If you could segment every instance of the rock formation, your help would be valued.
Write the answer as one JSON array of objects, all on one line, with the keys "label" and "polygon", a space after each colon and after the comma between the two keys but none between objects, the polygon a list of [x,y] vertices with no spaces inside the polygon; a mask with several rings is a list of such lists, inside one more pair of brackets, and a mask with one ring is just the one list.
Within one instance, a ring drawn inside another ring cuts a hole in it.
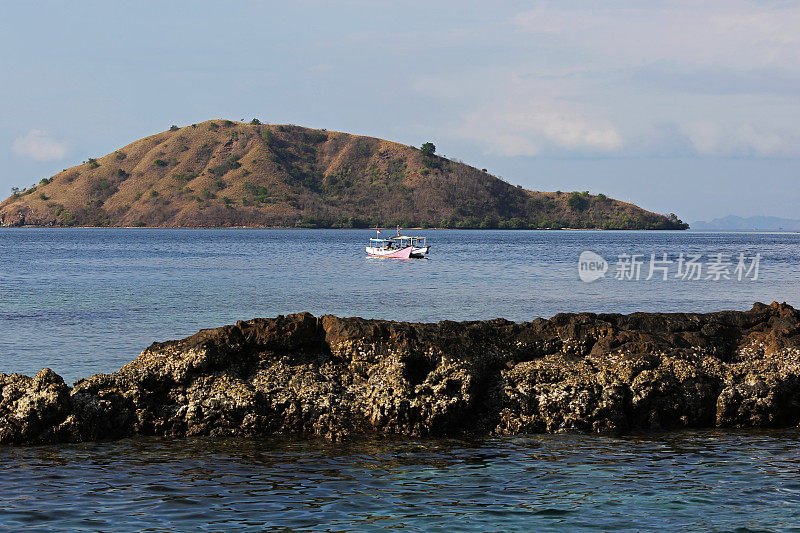
[{"label": "rock formation", "polygon": [[501,320],[422,324],[300,314],[253,320],[198,333],[183,340],[154,344],[119,371],[79,380],[70,388],[53,372],[45,368],[34,377],[0,374],[0,444],[18,444],[112,439],[135,435],[192,436],[316,435],[335,440],[357,435],[382,434],[417,436],[512,434],[567,431],[603,432],[698,427],[795,427],[800,419],[800,312],[786,304],[757,304],[748,312],[728,311],[704,314],[563,314],[522,324]]}]

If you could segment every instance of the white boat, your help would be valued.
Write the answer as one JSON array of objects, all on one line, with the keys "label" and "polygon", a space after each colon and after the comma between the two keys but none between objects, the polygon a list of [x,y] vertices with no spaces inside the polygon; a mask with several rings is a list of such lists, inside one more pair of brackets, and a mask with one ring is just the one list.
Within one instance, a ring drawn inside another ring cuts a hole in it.
[{"label": "white boat", "polygon": [[[370,238],[366,251],[370,256],[378,257],[397,258],[422,258],[429,253],[430,247],[426,241],[426,237],[418,236],[408,236],[400,235],[398,231],[398,236],[387,238]],[[377,234],[380,235],[379,229]]]},{"label": "white boat", "polygon": [[427,255],[430,249],[430,246],[426,244],[426,237],[414,236],[416,237],[411,237],[412,241],[412,245],[411,258],[424,258],[425,255]]}]

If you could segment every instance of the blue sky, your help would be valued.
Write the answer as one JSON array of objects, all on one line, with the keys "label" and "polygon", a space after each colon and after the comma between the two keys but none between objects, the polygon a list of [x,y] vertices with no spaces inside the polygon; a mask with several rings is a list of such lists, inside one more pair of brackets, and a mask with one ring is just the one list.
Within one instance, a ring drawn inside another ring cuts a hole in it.
[{"label": "blue sky", "polygon": [[503,2],[374,0],[343,2],[5,2],[0,5],[0,191],[4,197],[12,186],[26,186],[89,157],[104,155],[131,141],[169,128],[219,117],[305,125],[381,137],[414,145],[433,140],[439,151],[531,189],[599,192],[690,221],[728,215],[773,215],[800,219],[800,47],[800,2],[602,2]]}]

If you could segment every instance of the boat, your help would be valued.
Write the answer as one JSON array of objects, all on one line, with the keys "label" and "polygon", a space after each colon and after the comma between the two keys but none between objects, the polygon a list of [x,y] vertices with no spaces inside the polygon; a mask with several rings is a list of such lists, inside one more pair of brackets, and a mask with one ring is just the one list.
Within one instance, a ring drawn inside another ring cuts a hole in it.
[{"label": "boat", "polygon": [[412,248],[411,255],[412,258],[423,258],[429,253],[430,247],[426,241],[426,237],[422,236],[415,236],[411,237],[410,236]]},{"label": "boat", "polygon": [[366,249],[367,254],[374,257],[399,258],[407,259],[410,258],[424,258],[428,253],[430,249],[425,236],[405,236],[400,234],[400,229],[399,227],[397,236],[386,238],[379,237],[380,233],[378,228],[376,238],[370,238],[369,243]]}]

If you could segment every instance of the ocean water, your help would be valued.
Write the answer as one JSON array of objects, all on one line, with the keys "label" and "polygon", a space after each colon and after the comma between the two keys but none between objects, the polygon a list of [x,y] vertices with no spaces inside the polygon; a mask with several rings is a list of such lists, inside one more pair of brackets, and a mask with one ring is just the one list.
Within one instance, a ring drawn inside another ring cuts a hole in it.
[{"label": "ocean water", "polygon": [[409,531],[722,531],[800,531],[800,480],[796,474],[800,458],[800,435],[796,432],[686,432],[614,438],[576,435],[549,435],[468,441],[381,440],[340,444],[269,440],[183,440],[139,439],[108,443],[0,449],[0,526],[3,530],[110,531],[369,531],[386,530]]},{"label": "ocean water", "polygon": [[[433,247],[426,260],[390,260],[365,257],[364,247],[373,230],[4,229],[0,231],[0,372],[32,374],[48,365],[70,382],[80,377],[117,370],[152,342],[172,339],[244,319],[299,312],[417,321],[505,318],[520,322],[565,312],[706,311],[750,308],[755,301],[800,304],[800,234],[550,231],[424,231]],[[473,531],[497,530],[632,531],[649,530],[800,531],[800,430],[776,432],[687,432],[619,437],[551,435],[479,440],[374,440],[332,445],[317,441],[133,439],[114,443],[0,448],[0,529],[73,531],[206,530],[368,530],[373,529]],[[605,277],[590,284],[580,281],[577,258],[588,250],[609,261]],[[703,270],[699,280],[677,277],[679,256],[699,255]],[[625,255],[641,256],[640,279],[626,267]],[[759,253],[758,272],[735,271],[739,253],[749,268]],[[648,280],[651,254],[668,262]],[[730,279],[713,279],[723,265]]]},{"label": "ocean water", "polygon": [[[800,234],[572,231],[424,231],[433,247],[427,260],[392,260],[366,257],[364,247],[373,230],[2,229],[0,239],[0,372],[33,374],[47,365],[70,382],[95,373],[115,371],[153,342],[185,337],[203,328],[219,327],[239,320],[298,312],[412,321],[469,320],[501,317],[518,322],[565,312],[708,311],[727,309],[748,310],[754,302],[784,301],[800,306]],[[739,281],[731,264],[728,279],[678,279],[676,262],[671,265],[666,282],[659,270],[647,281],[651,253],[661,260],[666,252],[668,260],[677,261],[679,255],[701,254],[706,263],[717,253],[727,254],[734,263],[741,252],[749,268],[756,253],[761,255],[757,280],[753,273]],[[578,257],[588,249],[610,262],[606,278],[589,284],[578,277]],[[644,256],[640,279],[615,280],[616,265],[621,254]]]}]

